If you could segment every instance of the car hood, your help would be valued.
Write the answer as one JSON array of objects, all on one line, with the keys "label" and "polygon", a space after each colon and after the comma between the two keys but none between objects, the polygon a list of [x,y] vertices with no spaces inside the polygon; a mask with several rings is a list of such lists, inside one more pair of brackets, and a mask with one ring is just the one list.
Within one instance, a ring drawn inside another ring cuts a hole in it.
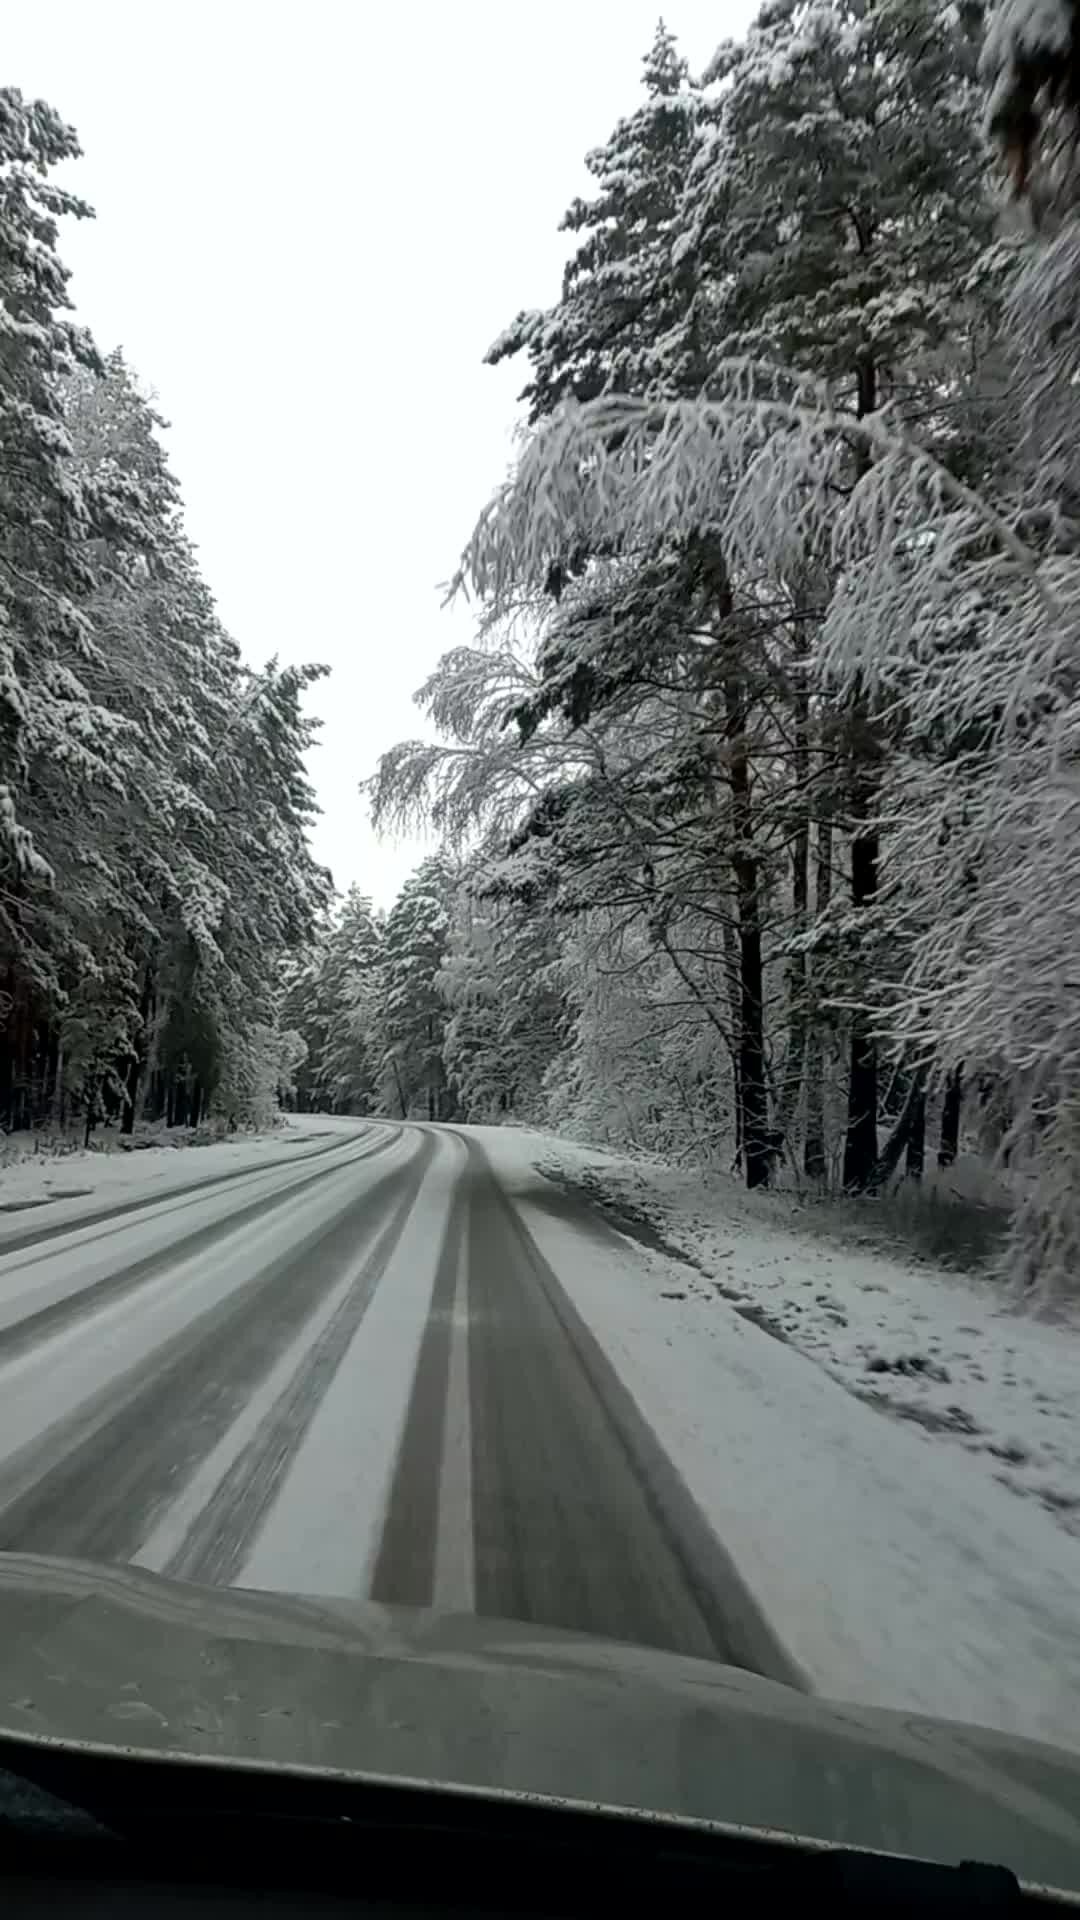
[{"label": "car hood", "polygon": [[949,1862],[972,1857],[1001,1862],[1027,1880],[1080,1889],[1080,1758],[1028,1741],[911,1715],[827,1702],[735,1668],[527,1624],[471,1616],[194,1586],[134,1569],[0,1553],[0,1730],[14,1735],[247,1764],[254,1762],[519,1793],[773,1830]]}]

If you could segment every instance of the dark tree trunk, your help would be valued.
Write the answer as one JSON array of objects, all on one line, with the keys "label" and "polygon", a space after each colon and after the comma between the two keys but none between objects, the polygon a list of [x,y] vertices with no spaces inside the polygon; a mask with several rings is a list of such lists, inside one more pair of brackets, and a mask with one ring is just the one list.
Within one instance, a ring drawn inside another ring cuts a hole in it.
[{"label": "dark tree trunk", "polygon": [[396,1055],[391,1051],[390,1057],[394,1075],[401,1112],[401,1119],[407,1119],[407,1101],[402,1083]]},{"label": "dark tree trunk", "polygon": [[732,799],[733,869],[738,915],[739,987],[738,1074],[742,1115],[743,1163],[747,1188],[768,1185],[771,1157],[763,1023],[763,987],[758,864],[752,853],[752,803],[746,733],[748,717],[745,683],[733,674],[726,682],[726,731]]},{"label": "dark tree trunk", "polygon": [[865,1183],[867,1189],[875,1193],[888,1184],[900,1163],[901,1156],[907,1151],[909,1172],[913,1147],[921,1165],[925,1132],[925,1069],[919,1069],[911,1077],[905,1102],[899,1119],[875,1164],[870,1180]]},{"label": "dark tree trunk", "polygon": [[904,1111],[910,1089],[910,1076],[902,1065],[896,1065],[879,1100],[880,1113],[894,1120]]},{"label": "dark tree trunk", "polygon": [[921,1180],[925,1169],[926,1105],[925,1083],[920,1083],[915,1098],[915,1104],[906,1151],[906,1173],[909,1178]]},{"label": "dark tree trunk", "polygon": [[[846,1190],[860,1191],[873,1181],[877,1162],[877,1112],[878,1082],[876,1048],[868,1015],[856,1010],[851,1019],[847,1126],[845,1140],[843,1183]],[[876,789],[876,764],[879,754],[870,716],[863,698],[856,692],[850,712],[854,831],[851,854],[853,910],[857,913],[872,906],[877,893],[879,854],[878,832],[868,826]],[[862,420],[877,408],[877,368],[873,355],[863,355],[856,361],[857,415]],[[856,471],[861,478],[872,459],[864,445],[856,453]]]},{"label": "dark tree trunk", "polygon": [[58,1038],[51,1091],[50,1117],[53,1126],[62,1132],[66,1123],[66,1095],[64,1081],[64,1049]]},{"label": "dark tree trunk", "polygon": [[58,1028],[51,1026],[47,1030],[39,1104],[39,1118],[43,1122],[56,1124],[56,1092],[61,1071],[61,1046]]},{"label": "dark tree trunk", "polygon": [[147,1040],[153,1005],[155,980],[153,962],[148,960],[145,968],[140,1003],[140,1029],[125,1075],[125,1097],[121,1122],[121,1132],[125,1135],[132,1135],[138,1108],[139,1085],[147,1056]]},{"label": "dark tree trunk", "polygon": [[12,1102],[14,1071],[14,1028],[16,983],[14,970],[10,965],[5,968],[0,986],[0,1128],[9,1132],[13,1124]]},{"label": "dark tree trunk", "polygon": [[[798,814],[791,846],[792,934],[798,939],[806,934],[809,899],[810,793],[809,701],[805,671],[806,648],[801,643],[797,649],[794,701],[795,727],[794,766]],[[804,947],[789,956],[786,967],[787,1035],[780,1085],[778,1128],[785,1139],[789,1139],[798,1110],[806,1061],[809,1008],[809,961]]]},{"label": "dark tree trunk", "polygon": [[[863,1190],[873,1181],[877,1160],[877,1055],[869,1014],[858,1008],[851,1016],[847,1122],[843,1171],[844,1188],[853,1191]],[[857,911],[871,905],[877,893],[878,841],[876,833],[860,830],[853,837],[851,853],[853,907]]]},{"label": "dark tree trunk", "polygon": [[730,1046],[733,1086],[734,1150],[733,1168],[741,1170],[743,1142],[743,1107],[739,1052],[737,1042],[741,1024],[740,971],[736,933],[729,917],[725,914],[723,928],[726,982],[727,986],[731,1035],[735,1044]]},{"label": "dark tree trunk", "polygon": [[[827,1178],[828,1166],[825,1133],[824,1102],[824,1050],[821,1030],[815,1013],[809,1035],[806,1068],[806,1126],[804,1150],[804,1170],[808,1178],[823,1182]],[[816,837],[817,849],[815,911],[819,918],[825,913],[831,900],[832,880],[832,828],[828,817],[819,817]]]},{"label": "dark tree trunk", "polygon": [[28,1097],[32,1071],[31,1060],[33,1025],[24,991],[14,973],[9,973],[12,997],[6,1020],[3,1068],[0,1081],[0,1122],[13,1132],[28,1126],[30,1108]]},{"label": "dark tree trunk", "polygon": [[963,1096],[963,1062],[958,1062],[947,1076],[943,1098],[937,1159],[939,1168],[946,1168],[956,1163],[959,1147],[959,1127]]},{"label": "dark tree trunk", "polygon": [[203,1093],[200,1081],[196,1080],[193,1085],[191,1092],[188,1124],[193,1128],[198,1126],[202,1108]]}]

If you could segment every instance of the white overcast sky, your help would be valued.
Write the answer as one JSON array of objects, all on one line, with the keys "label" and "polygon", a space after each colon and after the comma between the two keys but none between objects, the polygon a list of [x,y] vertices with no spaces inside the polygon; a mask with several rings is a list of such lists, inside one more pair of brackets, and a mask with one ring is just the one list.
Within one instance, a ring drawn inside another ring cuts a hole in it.
[{"label": "white overcast sky", "polygon": [[[574,194],[590,190],[583,157],[640,98],[640,64],[657,26],[658,0],[447,0],[379,6],[362,1],[53,0],[49,7],[0,2],[5,83],[47,99],[77,128],[86,157],[67,174],[98,215],[62,236],[77,308],[105,350],[119,344],[171,423],[169,443],[191,530],[224,619],[250,661],[322,659],[333,671],[310,701],[325,723],[312,767],[322,810],[315,846],[342,889],[353,881],[388,905],[419,849],[375,840],[356,784],[390,743],[419,730],[412,694],[446,648],[470,636],[468,610],[442,611],[439,593],[478,511],[505,471],[525,366],[483,367],[483,352],[519,309],[554,301],[567,246],[557,223]],[[747,0],[674,0],[662,11],[694,70],[753,14]]]}]

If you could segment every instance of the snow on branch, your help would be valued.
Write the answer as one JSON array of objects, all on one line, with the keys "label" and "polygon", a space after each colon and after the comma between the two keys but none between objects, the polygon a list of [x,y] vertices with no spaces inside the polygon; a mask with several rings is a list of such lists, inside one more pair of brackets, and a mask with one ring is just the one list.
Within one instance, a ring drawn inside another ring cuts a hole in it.
[{"label": "snow on branch", "polygon": [[1041,659],[1048,653],[1034,630],[1069,627],[1047,569],[999,513],[922,449],[886,409],[860,420],[836,410],[825,385],[757,362],[733,359],[718,366],[710,398],[662,404],[616,396],[565,406],[535,429],[513,474],[481,516],[462,557],[452,591],[470,588],[497,609],[519,589],[540,587],[574,550],[631,550],[703,530],[717,536],[731,570],[782,581],[804,566],[826,563],[837,584],[820,639],[820,663],[842,683],[859,679],[865,691],[887,691],[918,649],[939,646],[973,603],[995,604]]}]

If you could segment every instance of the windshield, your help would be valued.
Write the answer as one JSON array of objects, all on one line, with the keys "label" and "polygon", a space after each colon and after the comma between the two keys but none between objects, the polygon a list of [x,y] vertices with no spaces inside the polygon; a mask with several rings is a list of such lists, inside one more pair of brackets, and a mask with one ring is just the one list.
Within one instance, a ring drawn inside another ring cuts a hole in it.
[{"label": "windshield", "polygon": [[1075,1309],[1080,1221],[1080,823],[1075,794],[1078,453],[1073,8],[1008,4],[677,5],[669,18],[590,0],[550,36],[477,0],[415,23],[317,4],[289,26],[238,6],[189,36],[171,7],[138,22],[114,4],[10,22],[0,120],[0,1644],[0,1730],[336,1766],[540,1792],[1004,1866],[1080,1886],[1080,1337]]}]

